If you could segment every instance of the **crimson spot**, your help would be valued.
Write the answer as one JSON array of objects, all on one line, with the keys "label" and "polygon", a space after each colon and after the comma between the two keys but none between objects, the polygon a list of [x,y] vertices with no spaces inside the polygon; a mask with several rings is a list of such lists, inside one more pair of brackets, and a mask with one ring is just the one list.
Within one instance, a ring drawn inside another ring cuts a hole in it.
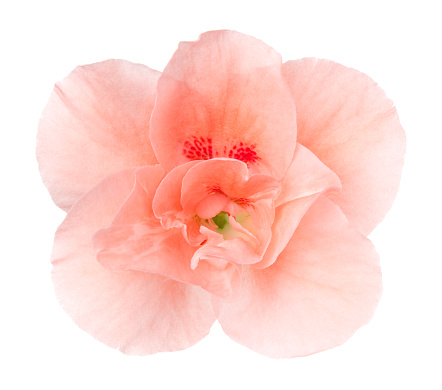
[{"label": "crimson spot", "polygon": [[191,160],[206,160],[218,157],[226,157],[242,161],[249,166],[259,161],[260,159],[255,150],[256,144],[248,145],[243,142],[238,142],[229,147],[225,145],[221,148],[214,146],[211,138],[199,137],[194,136],[184,142],[182,151],[185,157]]}]

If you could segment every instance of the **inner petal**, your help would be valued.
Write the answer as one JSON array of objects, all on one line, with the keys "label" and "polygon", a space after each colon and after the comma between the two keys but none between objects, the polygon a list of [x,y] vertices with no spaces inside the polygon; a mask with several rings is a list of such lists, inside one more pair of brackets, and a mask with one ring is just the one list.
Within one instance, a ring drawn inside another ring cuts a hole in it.
[{"label": "inner petal", "polygon": [[219,194],[212,194],[207,197],[201,202],[200,202],[196,208],[196,212],[199,217],[203,219],[209,219],[214,217],[220,213],[225,207],[229,201],[227,197],[223,194],[217,193]]}]

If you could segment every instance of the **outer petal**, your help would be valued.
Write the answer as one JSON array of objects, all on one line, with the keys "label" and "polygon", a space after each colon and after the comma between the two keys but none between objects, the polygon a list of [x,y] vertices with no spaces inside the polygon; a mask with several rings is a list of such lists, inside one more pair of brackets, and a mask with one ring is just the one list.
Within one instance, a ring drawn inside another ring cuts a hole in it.
[{"label": "outer petal", "polygon": [[296,122],[295,107],[289,90],[281,73],[281,59],[279,54],[259,40],[233,31],[215,31],[203,34],[197,42],[185,42],[181,44],[164,71],[158,83],[158,95],[151,121],[151,141],[156,154],[162,166],[168,170],[190,160],[203,160],[218,157],[235,158],[247,163],[252,173],[261,173],[268,174],[281,179],[292,158],[296,140]]},{"label": "outer petal", "polygon": [[149,122],[155,99],[155,89],[160,73],[145,66],[121,60],[109,60],[101,63],[78,67],[64,80],[57,83],[40,120],[37,142],[37,156],[43,180],[58,207],[68,210],[76,200],[105,176],[125,168],[158,163],[149,142]]},{"label": "outer petal", "polygon": [[160,276],[131,271],[123,272],[113,272],[102,267],[96,260],[92,244],[92,236],[99,229],[110,224],[114,215],[133,188],[135,176],[133,168],[107,177],[74,205],[57,231],[53,252],[53,280],[57,296],[61,304],[78,325],[101,341],[128,354],[149,354],[161,351],[180,350],[188,347],[203,338],[209,331],[214,319],[210,304],[210,295],[198,287],[182,284]]},{"label": "outer petal", "polygon": [[230,303],[219,300],[214,300],[215,311],[224,330],[231,338],[262,354],[273,357],[291,357],[307,355],[336,346],[344,342],[361,326],[369,321],[380,298],[382,287],[378,257],[370,241],[353,229],[337,206],[324,197],[320,197],[309,210],[302,220],[287,247],[272,266],[262,270],[249,268],[247,273],[244,269],[242,289],[237,299]]},{"label": "outer petal", "polygon": [[398,189],[405,150],[405,136],[393,104],[375,82],[362,73],[330,61],[313,59],[296,60],[283,64],[283,72],[291,90],[297,106],[298,142],[307,147],[338,175],[342,184],[342,192],[328,195],[343,211],[351,223],[358,227],[362,233],[367,234],[380,222],[390,208]]},{"label": "outer petal", "polygon": [[131,192],[120,208],[112,221],[112,225],[133,224],[144,222],[149,219],[154,219],[155,217],[152,207],[152,202],[158,187],[166,174],[159,164],[154,166],[148,166],[139,168],[135,170],[135,182]]}]

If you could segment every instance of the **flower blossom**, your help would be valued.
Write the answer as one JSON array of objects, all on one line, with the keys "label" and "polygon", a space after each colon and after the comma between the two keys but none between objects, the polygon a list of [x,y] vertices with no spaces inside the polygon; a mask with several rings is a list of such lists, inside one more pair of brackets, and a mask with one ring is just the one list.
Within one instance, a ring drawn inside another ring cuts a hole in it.
[{"label": "flower blossom", "polygon": [[388,212],[398,189],[405,150],[405,138],[395,108],[382,90],[365,74],[330,61],[308,58],[283,63],[279,54],[260,40],[232,31],[215,31],[202,34],[197,42],[182,42],[162,73],[120,59],[77,67],[66,79],[57,83],[41,118],[37,140],[37,156],[42,177],[55,203],[68,214],[56,233],[52,255],[54,287],[60,303],[77,324],[100,341],[127,354],[141,355],[187,348],[205,337],[216,319],[230,338],[264,355],[281,358],[307,355],[340,345],[372,317],[382,292],[379,258],[367,236]]}]

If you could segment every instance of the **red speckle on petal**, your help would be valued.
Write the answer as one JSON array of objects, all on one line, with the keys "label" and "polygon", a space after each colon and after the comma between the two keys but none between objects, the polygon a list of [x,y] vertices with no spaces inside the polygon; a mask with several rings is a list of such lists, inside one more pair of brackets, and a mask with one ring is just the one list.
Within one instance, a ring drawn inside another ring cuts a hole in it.
[{"label": "red speckle on petal", "polygon": [[225,196],[232,201],[241,207],[245,209],[249,207],[254,208],[254,205],[252,200],[250,199],[241,197],[241,198],[230,197],[222,190],[221,190],[220,186],[211,186],[206,188],[209,194],[221,194]]},{"label": "red speckle on petal", "polygon": [[247,198],[232,198],[232,201],[240,206],[240,207],[245,208],[250,207],[254,208],[253,201]]},{"label": "red speckle on petal", "polygon": [[260,158],[255,151],[256,145],[247,145],[243,142],[236,143],[229,147],[225,145],[221,147],[216,147],[212,145],[212,138],[197,137],[193,136],[192,138],[183,142],[183,147],[182,152],[184,156],[190,160],[207,160],[216,157],[226,157],[236,159],[244,162],[249,166],[258,162]]},{"label": "red speckle on petal", "polygon": [[208,138],[200,137],[198,138],[194,136],[191,140],[186,140],[183,144],[184,148],[183,149],[183,154],[190,160],[206,160],[210,159],[214,157],[213,152],[212,143],[212,139]]},{"label": "red speckle on petal", "polygon": [[222,194],[226,196],[228,196],[221,190],[220,186],[216,185],[217,186],[213,186],[207,187],[207,190],[209,194]]},{"label": "red speckle on petal", "polygon": [[233,152],[233,158],[245,162],[248,166],[255,163],[260,159],[255,150],[256,145],[246,146],[241,141],[239,144],[239,148],[237,148],[237,145],[234,145],[234,148],[232,148],[231,152]]}]

